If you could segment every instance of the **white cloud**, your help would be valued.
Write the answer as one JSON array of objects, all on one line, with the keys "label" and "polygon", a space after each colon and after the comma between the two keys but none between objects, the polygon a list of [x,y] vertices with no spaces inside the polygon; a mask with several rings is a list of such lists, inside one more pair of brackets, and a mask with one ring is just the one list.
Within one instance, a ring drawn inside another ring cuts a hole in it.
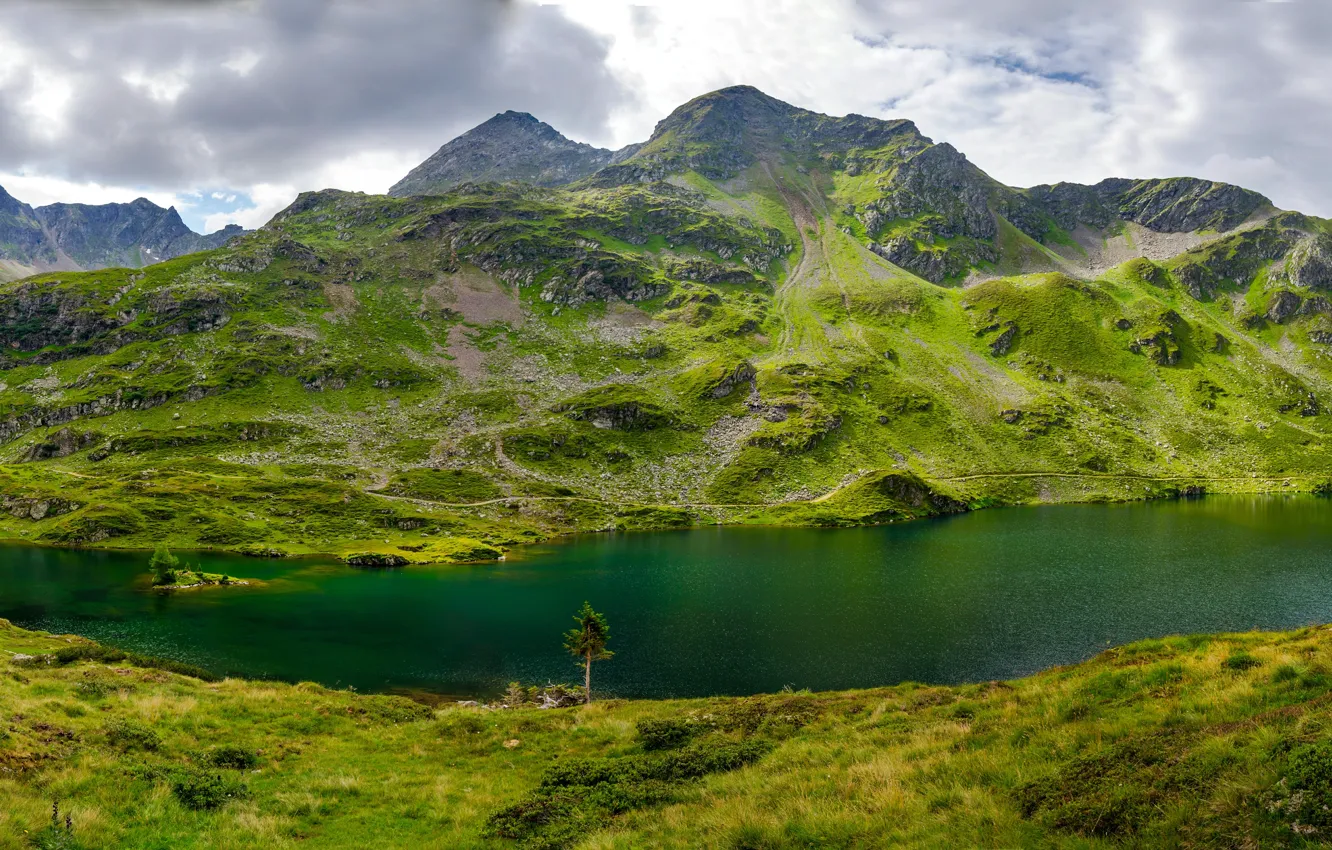
[{"label": "white cloud", "polygon": [[290,204],[298,193],[297,188],[289,184],[259,184],[248,188],[246,192],[252,201],[252,205],[232,212],[217,213],[206,215],[203,220],[203,233],[211,233],[233,223],[248,229],[255,229],[266,223],[276,213]]},{"label": "white cloud", "polygon": [[366,151],[326,163],[313,171],[307,189],[331,188],[380,194],[386,193],[390,187],[434,150],[409,149],[404,151],[380,150]]},{"label": "white cloud", "polygon": [[169,104],[176,102],[189,86],[189,71],[182,68],[169,71],[150,73],[140,69],[134,69],[122,74],[121,79],[128,85],[145,93],[152,101]]},{"label": "white cloud", "polygon": [[222,67],[226,68],[241,77],[246,77],[251,73],[261,60],[260,54],[247,48],[239,51],[230,59],[222,63]]},{"label": "white cloud", "polygon": [[186,203],[174,193],[103,185],[95,183],[79,183],[49,176],[7,173],[0,173],[0,184],[15,198],[34,207],[60,202],[93,204],[124,203],[143,197],[163,207],[175,206],[182,207]]}]

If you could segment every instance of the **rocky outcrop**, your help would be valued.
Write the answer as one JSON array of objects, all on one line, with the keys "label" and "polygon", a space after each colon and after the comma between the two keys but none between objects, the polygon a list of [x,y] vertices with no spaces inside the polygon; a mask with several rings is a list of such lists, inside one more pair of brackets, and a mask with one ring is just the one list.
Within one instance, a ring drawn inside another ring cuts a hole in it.
[{"label": "rocky outcrop", "polygon": [[997,357],[1007,355],[1018,336],[1019,331],[1017,325],[1011,321],[1006,323],[997,337],[988,344],[991,355]]},{"label": "rocky outcrop", "polygon": [[1041,208],[1064,229],[1072,230],[1081,224],[1098,230],[1108,228],[1117,221],[1130,221],[1155,231],[1178,233],[1208,230],[1223,232],[1233,229],[1256,214],[1273,207],[1263,195],[1233,185],[1192,178],[1144,179],[1111,178],[1091,186],[1068,183],[1038,186],[1024,190],[1024,194]]},{"label": "rocky outcrop", "polygon": [[624,401],[589,406],[568,410],[567,414],[570,419],[587,422],[597,427],[628,431],[648,430],[666,423],[667,419],[658,407],[644,402],[634,401]]},{"label": "rocky outcrop", "polygon": [[[977,241],[970,241],[935,247],[930,241],[920,242],[910,236],[898,236],[879,243],[872,243],[868,246],[872,252],[897,266],[933,283],[943,283],[963,277],[976,264],[982,262],[992,262],[997,256],[991,244]],[[932,234],[925,234],[926,240],[932,240]]]},{"label": "rocky outcrop", "polygon": [[174,394],[162,393],[142,395],[136,390],[119,390],[112,394],[87,402],[82,402],[57,408],[32,408],[0,421],[0,444],[7,443],[36,428],[57,426],[83,419],[105,416],[124,410],[147,410],[164,404],[171,400],[196,401],[208,396],[210,389],[194,385],[183,392]]},{"label": "rocky outcrop", "polygon": [[1108,228],[1119,219],[1118,210],[1093,186],[1070,183],[1060,183],[1052,185],[1040,185],[1024,190],[1024,194],[1065,230],[1072,231],[1081,224],[1098,230]]},{"label": "rocky outcrop", "polygon": [[390,553],[368,552],[348,554],[342,560],[350,566],[373,568],[390,568],[407,566],[410,562],[407,558],[401,555]]},{"label": "rocky outcrop", "polygon": [[1271,202],[1264,196],[1237,186],[1192,178],[1173,178],[1146,180],[1108,179],[1096,185],[1096,191],[1125,219],[1159,232],[1192,232],[1204,230],[1223,232],[1233,229],[1261,210],[1272,208]]},{"label": "rocky outcrop", "polygon": [[111,291],[64,285],[58,279],[19,283],[0,300],[0,367],[19,360],[28,365],[43,365],[89,354],[108,354],[137,339],[213,330],[226,326],[246,291],[235,286],[211,285],[206,281],[188,285],[170,286],[148,292],[134,292],[133,281]]},{"label": "rocky outcrop", "polygon": [[679,280],[716,284],[752,285],[756,283],[756,276],[747,269],[724,266],[706,259],[689,258],[667,260],[663,267],[666,275]]},{"label": "rocky outcrop", "polygon": [[931,213],[943,219],[930,230],[939,237],[948,238],[965,235],[983,239],[992,239],[997,231],[997,224],[989,206],[990,198],[997,184],[972,164],[958,151],[947,143],[935,145],[908,159],[899,168],[892,185],[892,192],[877,202],[878,210],[889,218],[912,218],[925,213]]},{"label": "rocky outcrop", "polygon": [[1269,301],[1264,315],[1270,321],[1280,325],[1295,315],[1299,310],[1302,304],[1302,299],[1297,295],[1288,291],[1281,291],[1274,294]]},{"label": "rocky outcrop", "polygon": [[0,497],[0,509],[19,519],[27,519],[35,521],[64,515],[79,510],[81,505],[59,497],[30,497],[6,495]]},{"label": "rocky outcrop", "polygon": [[724,375],[721,380],[711,385],[707,391],[707,396],[716,399],[727,397],[739,387],[750,385],[754,380],[757,374],[754,366],[747,361],[737,364],[735,368]]},{"label": "rocky outcrop", "polygon": [[1180,361],[1182,354],[1178,336],[1187,326],[1181,316],[1173,310],[1167,310],[1157,318],[1155,328],[1135,339],[1129,346],[1130,351],[1137,353],[1146,352],[1153,362],[1161,366],[1176,366]]},{"label": "rocky outcrop", "polygon": [[917,478],[903,474],[890,474],[882,477],[875,484],[875,489],[895,500],[914,507],[927,507],[935,513],[959,513],[967,510],[967,506],[961,502],[936,492]]},{"label": "rocky outcrop", "polygon": [[103,437],[99,432],[91,431],[77,432],[69,428],[63,428],[56,433],[47,435],[45,439],[26,450],[22,458],[23,462],[33,462],[69,456],[100,443]]},{"label": "rocky outcrop", "polygon": [[1256,275],[1269,264],[1284,257],[1305,234],[1292,225],[1299,223],[1283,216],[1273,220],[1268,226],[1242,231],[1221,239],[1188,250],[1169,264],[1176,280],[1195,298],[1204,299],[1214,296],[1217,291],[1227,287],[1247,287]]},{"label": "rocky outcrop", "polygon": [[[30,283],[24,282],[9,290],[0,302],[0,364],[15,352],[27,353],[53,346],[75,346],[109,335],[133,321],[137,316],[137,311],[108,303],[106,297],[80,288],[62,286],[58,280]],[[38,358],[37,363],[52,362],[46,358]],[[108,351],[120,346],[116,343]]]},{"label": "rocky outcrop", "polygon": [[1332,236],[1320,232],[1300,240],[1291,250],[1286,260],[1286,274],[1293,285],[1310,289],[1332,289]]}]

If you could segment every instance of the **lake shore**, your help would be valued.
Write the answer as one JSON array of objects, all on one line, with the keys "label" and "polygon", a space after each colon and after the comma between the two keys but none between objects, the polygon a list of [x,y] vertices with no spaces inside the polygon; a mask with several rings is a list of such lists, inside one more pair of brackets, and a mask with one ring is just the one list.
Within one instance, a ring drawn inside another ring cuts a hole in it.
[{"label": "lake shore", "polygon": [[[553,543],[586,534],[616,531],[659,531],[718,526],[799,527],[853,527],[874,526],[937,516],[939,511],[901,511],[888,516],[839,514],[836,498],[846,486],[806,500],[762,505],[705,505],[683,504],[631,505],[616,501],[618,507],[648,510],[631,524],[614,524],[604,528],[549,529],[535,534],[528,529],[520,536],[502,533],[474,534],[465,529],[439,537],[415,531],[406,534],[390,529],[385,537],[348,539],[330,544],[306,544],[280,537],[218,546],[178,535],[167,540],[108,537],[91,543],[61,544],[43,540],[30,533],[12,536],[13,525],[0,518],[0,543],[118,551],[149,551],[164,542],[176,549],[233,553],[258,558],[327,557],[354,565],[378,567],[496,562],[525,545]],[[1293,495],[1326,493],[1326,476],[1296,476],[1269,478],[1246,476],[1220,478],[1192,475],[1162,476],[1069,472],[975,473],[929,480],[938,488],[980,481],[1036,481],[1050,499],[1008,499],[989,497],[957,502],[961,510],[1060,504],[1129,503],[1205,495]],[[448,503],[394,496],[395,501],[432,509],[464,510],[506,505],[522,514],[527,504],[569,502],[612,503],[584,497],[530,497],[514,496],[474,503]],[[1111,483],[1144,487],[1143,492],[1060,492],[1058,484]]]}]

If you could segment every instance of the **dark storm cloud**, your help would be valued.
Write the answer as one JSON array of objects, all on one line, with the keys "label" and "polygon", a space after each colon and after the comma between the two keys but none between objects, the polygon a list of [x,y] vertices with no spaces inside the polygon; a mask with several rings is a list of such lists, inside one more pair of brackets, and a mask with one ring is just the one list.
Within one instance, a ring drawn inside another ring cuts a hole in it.
[{"label": "dark storm cloud", "polygon": [[[604,67],[606,44],[564,18],[556,8],[490,0],[258,0],[254,2],[23,3],[7,5],[0,36],[25,53],[25,62],[0,74],[0,170],[26,169],[76,180],[171,187],[209,182],[225,185],[291,182],[330,160],[368,150],[428,150],[504,108],[531,111],[570,134],[598,137],[610,111],[628,95]],[[63,86],[68,93],[63,122],[49,127],[32,118],[34,104],[59,96]]]}]

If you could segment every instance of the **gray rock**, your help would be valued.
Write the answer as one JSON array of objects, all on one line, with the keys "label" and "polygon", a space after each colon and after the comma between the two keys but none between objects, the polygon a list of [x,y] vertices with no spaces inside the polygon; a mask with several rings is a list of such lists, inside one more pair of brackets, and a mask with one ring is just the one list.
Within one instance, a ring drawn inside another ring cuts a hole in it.
[{"label": "gray rock", "polygon": [[1288,291],[1280,291],[1272,296],[1268,304],[1265,314],[1266,318],[1275,323],[1281,324],[1296,314],[1302,303],[1302,299],[1297,295]]},{"label": "gray rock", "polygon": [[1308,289],[1332,289],[1332,237],[1321,232],[1301,240],[1291,249],[1286,262],[1286,272],[1292,284]]},{"label": "gray rock", "polygon": [[1016,339],[1018,334],[1018,329],[1016,324],[1012,322],[1008,322],[1006,327],[1000,335],[989,344],[989,350],[993,356],[1002,356],[1008,353],[1011,349],[1013,343]]}]

